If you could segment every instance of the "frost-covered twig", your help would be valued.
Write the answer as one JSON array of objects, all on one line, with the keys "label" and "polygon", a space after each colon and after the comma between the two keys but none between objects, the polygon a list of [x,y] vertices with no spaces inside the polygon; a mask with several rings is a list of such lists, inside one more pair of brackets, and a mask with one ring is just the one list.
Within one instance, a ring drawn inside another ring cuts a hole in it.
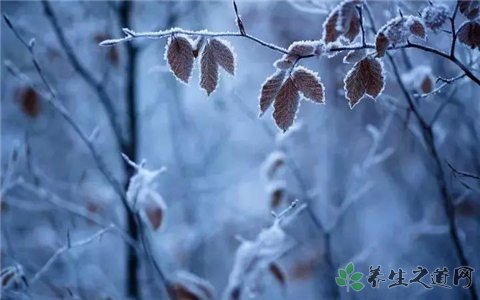
[{"label": "frost-covered twig", "polygon": [[13,187],[17,186],[25,190],[38,196],[39,198],[48,202],[55,206],[56,206],[73,214],[81,217],[89,221],[102,227],[106,227],[111,226],[114,231],[118,232],[121,237],[132,247],[136,248],[138,251],[138,247],[129,235],[123,230],[117,226],[100,216],[92,213],[85,208],[64,200],[57,195],[44,189],[31,184],[25,181],[21,177],[14,183]]},{"label": "frost-covered twig", "polygon": [[106,233],[114,228],[114,225],[111,225],[102,229],[91,236],[87,238],[73,243],[69,242],[64,246],[58,249],[51,257],[41,268],[37,273],[35,273],[29,283],[34,283],[43,276],[44,273],[48,271],[48,270],[59,257],[66,252],[71,249],[82,247],[87,245],[99,239]]},{"label": "frost-covered twig", "polygon": [[438,93],[445,87],[450,84],[454,83],[456,81],[461,79],[465,77],[466,75],[467,74],[463,73],[451,78],[445,78],[439,77],[436,82],[441,81],[443,83],[429,93],[425,93],[418,95],[417,96],[422,98],[437,94]]}]

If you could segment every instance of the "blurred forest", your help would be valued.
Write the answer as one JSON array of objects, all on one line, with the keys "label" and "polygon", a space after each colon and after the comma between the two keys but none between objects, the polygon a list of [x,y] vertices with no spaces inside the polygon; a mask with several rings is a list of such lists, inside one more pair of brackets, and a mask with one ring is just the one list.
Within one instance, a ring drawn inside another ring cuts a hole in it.
[{"label": "blurred forest", "polygon": [[[1,269],[2,299],[471,299],[479,299],[480,271],[480,27],[479,1],[323,1],[319,0],[255,1],[229,1],[1,1]],[[321,77],[321,101],[300,100],[300,108],[288,106],[288,120],[279,120],[281,96],[268,111],[259,108],[259,97],[264,80],[283,67],[291,79],[300,65]],[[404,269],[407,282],[418,265],[432,271],[447,266],[451,286],[454,267],[467,266],[474,268],[471,288],[424,288],[417,284],[389,289],[389,270]],[[227,46],[226,57],[234,53],[234,66],[220,64],[218,86],[206,96],[204,58],[214,36]],[[357,293],[336,284],[337,270],[351,262],[364,274],[364,289]],[[188,41],[182,45],[197,51],[191,77],[171,69],[175,59],[195,58],[168,52],[175,41]],[[387,281],[373,289],[366,279],[370,266],[380,266]],[[379,65],[379,78],[353,78],[363,62]],[[292,54],[294,41],[315,40],[315,50],[305,42],[307,53]],[[141,32],[157,32],[180,27],[157,38],[136,36]],[[364,86],[368,95],[354,101],[352,87]],[[377,80],[382,83],[374,93],[366,86]],[[348,14],[349,30],[357,30],[351,40],[344,24]],[[420,24],[420,31],[402,29]]]}]

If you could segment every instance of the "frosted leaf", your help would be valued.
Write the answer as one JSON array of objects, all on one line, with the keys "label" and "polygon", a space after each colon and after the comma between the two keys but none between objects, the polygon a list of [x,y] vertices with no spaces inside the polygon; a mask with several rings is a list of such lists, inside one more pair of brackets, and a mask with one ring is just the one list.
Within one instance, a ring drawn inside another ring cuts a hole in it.
[{"label": "frosted leaf", "polygon": [[227,289],[226,290],[225,299],[240,299],[242,290],[253,291],[258,290],[258,286],[262,284],[263,275],[270,270],[270,265],[290,248],[293,242],[285,233],[276,220],[271,227],[262,231],[254,241],[243,240],[236,252],[235,256],[234,265],[229,277]]},{"label": "frosted leaf", "polygon": [[345,0],[339,4],[336,8],[334,8],[323,24],[323,38],[327,44],[328,43],[336,41],[341,35],[351,42],[353,41],[360,31],[360,20],[358,12],[356,9],[355,5],[363,1],[349,0]]},{"label": "frosted leaf", "polygon": [[326,43],[328,43],[336,41],[339,36],[339,34],[337,30],[337,22],[339,15],[339,10],[335,8],[330,14],[325,21],[323,25],[323,39],[324,39]]},{"label": "frosted leaf", "polygon": [[318,74],[311,71],[303,67],[297,67],[293,73],[292,77],[295,85],[304,96],[305,97],[317,103],[324,103],[324,87],[320,80]]},{"label": "frosted leaf", "polygon": [[270,198],[270,206],[271,208],[275,208],[279,206],[287,197],[287,188],[286,183],[285,181],[275,180],[277,181],[268,182],[270,183],[266,186],[266,190],[269,200]]},{"label": "frosted leaf", "polygon": [[136,209],[137,203],[142,201],[143,197],[147,192],[156,188],[155,180],[159,174],[163,173],[165,169],[163,168],[156,170],[151,171],[145,168],[141,165],[136,165],[136,173],[130,179],[126,194],[127,201],[133,209]]},{"label": "frosted leaf", "polygon": [[353,108],[362,98],[366,94],[375,99],[382,91],[384,87],[384,82],[383,67],[379,59],[367,57],[356,63],[346,76],[344,81],[344,85],[346,97],[349,101],[350,107]]},{"label": "frosted leaf", "polygon": [[193,48],[190,39],[186,37],[180,36],[169,37],[166,47],[165,58],[169,65],[171,70],[178,79],[187,84],[192,72],[194,59]]},{"label": "frosted leaf", "polygon": [[431,68],[428,66],[417,66],[407,73],[401,76],[404,83],[412,88],[416,89],[419,93],[423,94],[430,93],[433,89],[435,80],[434,79]]},{"label": "frosted leaf", "polygon": [[227,41],[213,38],[209,42],[212,48],[215,59],[218,65],[219,65],[229,73],[229,74],[234,75],[235,71],[235,55],[232,47]]},{"label": "frosted leaf", "polygon": [[406,16],[404,17],[398,17],[390,20],[378,31],[376,39],[376,43],[377,57],[383,57],[389,45],[397,46],[406,43],[408,38],[413,35],[419,38],[425,39],[426,37],[425,25],[422,19],[414,16]]},{"label": "frosted leaf", "polygon": [[201,55],[200,64],[200,85],[207,93],[209,95],[216,89],[218,82],[218,65],[214,53],[214,49],[209,41],[207,42]]},{"label": "frosted leaf", "polygon": [[461,14],[462,14],[469,19],[472,20],[476,19],[479,15],[480,9],[480,2],[477,0],[458,0],[459,2],[459,10]]},{"label": "frosted leaf", "polygon": [[141,193],[141,200],[140,200],[144,214],[143,216],[150,225],[153,230],[159,229],[163,222],[165,212],[167,207],[162,197],[158,193],[153,190],[148,189]]},{"label": "frosted leaf", "polygon": [[285,81],[281,87],[275,99],[273,116],[276,123],[279,128],[285,131],[293,124],[299,104],[299,92],[292,79],[289,76]]},{"label": "frosted leaf", "polygon": [[351,42],[355,40],[355,38],[359,35],[360,31],[360,19],[357,12],[355,12],[355,13],[352,17],[350,23],[350,25],[347,31],[345,31],[343,35]]},{"label": "frosted leaf", "polygon": [[427,27],[434,31],[436,31],[441,28],[444,23],[448,20],[449,14],[449,9],[447,5],[441,4],[436,4],[425,7],[422,11],[421,15]]},{"label": "frosted leaf", "polygon": [[377,57],[383,57],[385,54],[388,48],[390,42],[386,35],[382,32],[379,32],[376,37],[375,43],[375,47],[377,55]]},{"label": "frosted leaf", "polygon": [[275,151],[270,153],[263,163],[262,166],[261,170],[267,179],[271,180],[277,173],[280,167],[281,168],[285,163],[285,155],[283,152],[279,151]]},{"label": "frosted leaf", "polygon": [[281,70],[286,70],[292,67],[298,58],[298,56],[292,55],[283,55],[282,58],[274,62],[274,67]]},{"label": "frosted leaf", "polygon": [[408,36],[410,32],[408,28],[405,27],[405,19],[400,17],[398,17],[393,19],[388,22],[381,28],[379,32],[384,34],[388,39],[389,42],[395,45],[398,44],[405,43]]},{"label": "frosted leaf", "polygon": [[421,19],[417,17],[410,16],[406,18],[405,24],[409,29],[411,33],[412,34],[422,39],[426,39],[426,34],[425,25]]},{"label": "frosted leaf", "polygon": [[311,55],[314,53],[315,49],[315,45],[313,41],[296,41],[290,45],[288,49],[288,53],[291,55],[300,56],[304,56]]},{"label": "frosted leaf", "polygon": [[207,281],[191,273],[184,271],[178,271],[169,279],[170,285],[168,291],[172,299],[182,299],[211,300],[215,299],[215,291],[213,286]]},{"label": "frosted leaf", "polygon": [[348,64],[351,63],[355,63],[364,58],[366,55],[367,54],[366,49],[359,49],[357,50],[353,50],[349,51],[345,57],[344,56],[343,62]]},{"label": "frosted leaf", "polygon": [[259,102],[260,110],[260,115],[263,115],[270,106],[274,100],[282,84],[285,77],[285,70],[277,70],[274,74],[267,78],[266,81],[262,84]]},{"label": "frosted leaf", "polygon": [[476,21],[468,21],[464,23],[463,23],[459,29],[458,32],[457,37],[458,35],[458,40],[463,44],[473,49],[477,48],[480,49],[480,23]]}]

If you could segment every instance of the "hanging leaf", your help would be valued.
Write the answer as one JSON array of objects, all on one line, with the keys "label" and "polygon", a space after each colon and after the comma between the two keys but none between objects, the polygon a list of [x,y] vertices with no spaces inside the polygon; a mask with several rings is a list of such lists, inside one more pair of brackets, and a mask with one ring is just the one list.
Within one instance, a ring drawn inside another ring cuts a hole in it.
[{"label": "hanging leaf", "polygon": [[344,82],[344,86],[346,94],[346,97],[349,101],[350,107],[353,108],[365,94],[370,96],[375,99],[382,91],[384,86],[384,82],[383,67],[381,63],[378,59],[367,57],[356,63],[346,76]]},{"label": "hanging leaf", "polygon": [[339,10],[333,10],[327,18],[323,25],[323,38],[327,44],[328,43],[338,40],[337,39],[339,35],[337,31],[337,26],[336,26],[339,14]]},{"label": "hanging leaf", "polygon": [[480,49],[480,23],[479,23],[475,21],[468,21],[463,24],[462,25],[458,31],[458,40],[465,45],[472,48],[472,49],[476,48]]},{"label": "hanging leaf", "polygon": [[355,8],[354,9],[354,10],[351,17],[350,18],[350,22],[348,26],[348,30],[345,31],[343,35],[351,42],[359,35],[360,31],[360,18]]},{"label": "hanging leaf", "polygon": [[385,54],[388,48],[390,42],[386,35],[382,32],[379,32],[376,37],[375,46],[375,48],[377,53],[377,57],[383,57]]},{"label": "hanging leaf", "polygon": [[343,60],[344,63],[355,63],[362,59],[366,56],[366,49],[360,49],[358,50],[352,50],[347,53]]},{"label": "hanging leaf", "polygon": [[283,82],[285,75],[285,70],[278,70],[274,74],[267,78],[267,79],[262,85],[259,102],[260,102],[260,115],[263,115],[270,106],[274,100]]},{"label": "hanging leaf", "polygon": [[34,89],[30,87],[26,87],[25,89],[20,90],[17,92],[18,98],[17,98],[22,110],[25,115],[33,119],[39,116],[41,108],[41,103],[39,97],[37,93]]},{"label": "hanging leaf", "polygon": [[407,26],[409,26],[409,29],[412,34],[422,39],[425,39],[426,35],[425,26],[423,22],[420,18],[414,17],[410,17],[407,21]]},{"label": "hanging leaf", "polygon": [[178,79],[187,84],[192,73],[194,57],[193,52],[193,48],[191,42],[187,37],[179,36],[170,37],[167,43],[166,50],[165,58],[170,66],[170,69]]},{"label": "hanging leaf", "polygon": [[279,265],[273,262],[269,265],[269,269],[271,273],[280,284],[283,287],[287,286],[286,285],[286,276],[282,269],[281,269]]},{"label": "hanging leaf", "polygon": [[315,45],[313,41],[296,41],[289,46],[288,51],[289,55],[303,56],[312,55],[315,50]]},{"label": "hanging leaf", "polygon": [[227,41],[219,39],[214,38],[209,40],[209,43],[213,51],[216,63],[222,67],[226,71],[233,76],[235,73],[235,57],[233,49]]},{"label": "hanging leaf", "polygon": [[342,36],[351,42],[357,37],[360,32],[360,18],[357,10],[355,6],[363,1],[356,0],[345,0],[339,4],[336,8],[334,8],[323,24],[323,38],[327,44],[335,41]]},{"label": "hanging leaf", "polygon": [[204,279],[199,277],[194,274],[184,271],[177,271],[169,280],[168,290],[169,294],[172,299],[187,300],[211,300],[215,299],[215,292],[213,286],[209,282]]},{"label": "hanging leaf", "polygon": [[299,92],[292,79],[289,77],[283,84],[280,89],[275,99],[273,116],[278,127],[285,132],[293,123],[299,104]]},{"label": "hanging leaf", "polygon": [[292,75],[295,86],[302,92],[305,97],[317,103],[324,103],[324,87],[319,78],[317,74],[307,69],[302,67],[297,67]]},{"label": "hanging leaf", "polygon": [[214,53],[214,49],[209,41],[207,42],[201,55],[200,65],[200,85],[207,93],[209,95],[216,89],[218,82],[218,66],[215,57]]},{"label": "hanging leaf", "polygon": [[459,12],[470,20],[474,20],[475,19],[479,16],[480,8],[480,1],[476,0],[459,0]]}]

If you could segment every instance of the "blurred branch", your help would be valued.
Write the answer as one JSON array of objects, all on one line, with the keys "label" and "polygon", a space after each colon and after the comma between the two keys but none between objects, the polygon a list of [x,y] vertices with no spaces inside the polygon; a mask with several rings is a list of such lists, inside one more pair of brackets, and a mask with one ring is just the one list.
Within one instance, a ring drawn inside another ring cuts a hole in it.
[{"label": "blurred branch", "polygon": [[81,63],[72,46],[67,39],[63,30],[48,0],[42,0],[42,4],[46,16],[53,28],[54,32],[70,63],[74,69],[96,93],[100,102],[106,111],[107,117],[114,133],[118,144],[122,148],[124,147],[124,143],[120,125],[116,122],[117,115],[113,106],[113,101],[108,94],[103,84],[102,80],[97,80],[93,74]]},{"label": "blurred branch", "polygon": [[462,171],[460,171],[455,168],[447,161],[447,164],[452,171],[454,173],[462,177],[472,178],[478,180],[480,180],[480,176],[475,174],[470,173]]},{"label": "blurred branch", "polygon": [[110,222],[102,217],[98,215],[92,213],[85,208],[81,206],[75,204],[64,200],[55,194],[44,189],[33,185],[25,181],[20,177],[13,186],[13,187],[17,186],[31,193],[37,195],[41,199],[46,201],[59,208],[67,211],[73,214],[81,217],[102,227],[112,226],[112,230],[113,229],[118,232],[123,239],[132,247],[138,249],[135,243],[128,234],[117,226],[113,224],[109,224]]},{"label": "blurred branch", "polygon": [[58,249],[51,257],[36,274],[35,273],[30,282],[31,284],[35,283],[47,271],[60,256],[71,249],[82,247],[87,245],[97,240],[100,240],[103,235],[114,228],[114,225],[109,225],[111,226],[106,227],[87,238],[73,243],[68,240],[66,245]]}]

